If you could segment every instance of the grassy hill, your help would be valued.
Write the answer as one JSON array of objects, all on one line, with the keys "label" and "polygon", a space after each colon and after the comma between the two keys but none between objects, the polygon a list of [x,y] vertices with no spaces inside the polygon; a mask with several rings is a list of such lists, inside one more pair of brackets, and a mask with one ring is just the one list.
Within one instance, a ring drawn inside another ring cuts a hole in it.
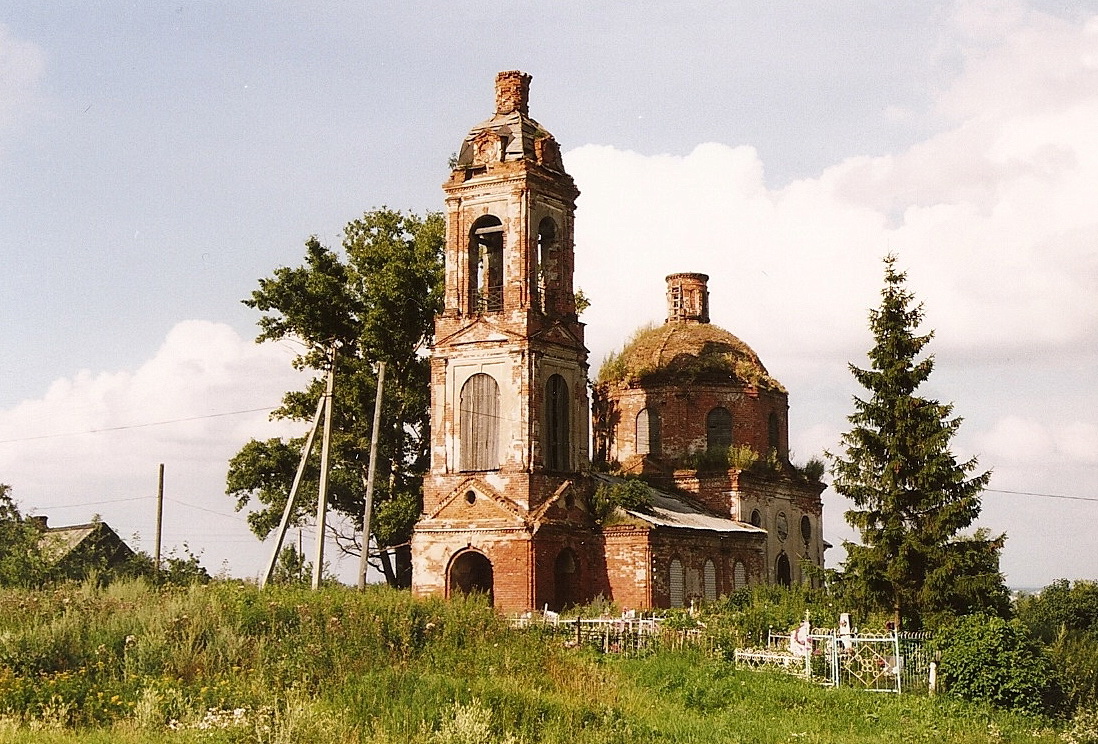
[{"label": "grassy hill", "polygon": [[729,662],[697,651],[664,651],[633,659],[566,645],[537,630],[513,631],[482,602],[413,599],[407,594],[378,588],[362,593],[340,588],[313,592],[225,583],[162,591],[134,581],[105,588],[69,586],[43,591],[0,590],[0,742],[417,742],[441,744],[471,742],[843,742],[1062,742],[1058,733],[1045,721],[1004,714],[944,697],[902,696],[825,689],[791,678],[736,670]]}]

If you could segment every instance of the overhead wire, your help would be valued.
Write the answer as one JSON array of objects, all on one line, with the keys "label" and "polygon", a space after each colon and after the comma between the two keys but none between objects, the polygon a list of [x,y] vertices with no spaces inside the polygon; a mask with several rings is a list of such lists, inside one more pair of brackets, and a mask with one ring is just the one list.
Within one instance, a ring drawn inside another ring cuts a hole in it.
[{"label": "overhead wire", "polygon": [[260,412],[269,412],[274,410],[278,407],[261,407],[263,408],[244,409],[235,411],[223,412],[152,422],[133,424],[71,432],[63,432],[0,440],[0,444],[5,444],[91,434],[103,433],[159,426],[177,423],[201,420]]}]

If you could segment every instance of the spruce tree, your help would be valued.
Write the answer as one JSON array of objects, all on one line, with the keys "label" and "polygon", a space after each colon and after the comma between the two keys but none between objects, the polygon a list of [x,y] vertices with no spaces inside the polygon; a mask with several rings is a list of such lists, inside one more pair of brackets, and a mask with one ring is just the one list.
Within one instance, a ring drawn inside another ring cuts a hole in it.
[{"label": "spruce tree", "polygon": [[999,570],[999,553],[1006,535],[991,537],[983,529],[970,536],[961,535],[980,514],[982,491],[990,479],[990,471],[975,475],[977,458],[958,463],[949,446],[962,421],[952,416],[953,406],[915,394],[933,371],[933,356],[918,358],[934,333],[918,334],[924,309],[905,288],[906,275],[896,270],[894,255],[885,258],[885,281],[880,308],[870,312],[870,328],[876,341],[869,353],[870,369],[850,365],[851,373],[869,394],[867,398],[854,397],[854,413],[847,418],[852,427],[842,438],[843,454],[830,454],[834,490],[851,500],[855,506],[844,514],[849,524],[860,531],[862,544],[844,543],[847,554],[842,580],[847,596],[861,601],[869,609],[891,612],[897,627],[913,628],[942,617],[980,610],[1003,614],[1009,609],[1009,597]]}]

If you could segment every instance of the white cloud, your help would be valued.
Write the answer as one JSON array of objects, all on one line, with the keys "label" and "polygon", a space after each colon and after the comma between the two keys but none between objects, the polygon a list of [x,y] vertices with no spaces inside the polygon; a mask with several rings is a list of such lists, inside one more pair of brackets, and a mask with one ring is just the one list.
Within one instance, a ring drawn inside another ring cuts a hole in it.
[{"label": "white cloud", "polygon": [[1069,466],[1081,466],[1098,464],[1098,425],[1089,422],[1077,421],[1063,423],[1056,427],[1027,418],[1011,415],[999,419],[992,428],[980,438],[980,446],[989,458],[1015,466],[1047,463]]},{"label": "white cloud", "polygon": [[[752,148],[705,143],[686,156],[645,156],[601,146],[584,146],[567,154],[568,168],[582,188],[577,222],[578,282],[594,300],[588,319],[596,362],[633,324],[662,316],[662,276],[675,270],[710,272],[714,320],[773,354],[819,356],[825,347],[851,349],[862,340],[866,308],[876,304],[881,255],[895,250],[942,343],[976,352],[1098,343],[1098,306],[1092,291],[1098,283],[1098,145],[1093,123],[1098,120],[1098,18],[1075,26],[1005,4],[966,4],[956,16],[957,27],[966,33],[996,24],[1006,36],[979,56],[971,52],[962,72],[940,100],[958,120],[952,127],[896,155],[851,158],[811,178],[767,190],[761,162]],[[1000,98],[1028,101],[1025,105],[995,105]]]},{"label": "white cloud", "polygon": [[[882,255],[896,251],[916,298],[924,302],[940,367],[960,360],[989,362],[964,370],[964,377],[1012,359],[1011,380],[1041,379],[1045,385],[1016,391],[994,376],[968,388],[972,396],[958,402],[969,421],[994,422],[981,431],[968,422],[962,434],[978,446],[981,466],[994,468],[993,492],[986,496],[982,525],[1010,534],[1002,565],[1014,585],[1038,585],[1058,576],[1084,576],[1092,562],[1078,513],[1081,502],[1054,498],[1093,493],[1098,457],[1097,397],[1069,371],[1098,358],[1098,136],[1098,17],[1071,22],[1043,15],[1015,2],[958,3],[942,44],[957,51],[961,66],[936,99],[942,129],[901,152],[852,158],[780,188],[766,188],[763,164],[752,147],[708,143],[683,156],[640,154],[592,144],[567,152],[566,165],[582,191],[576,223],[577,283],[594,302],[584,317],[593,368],[638,325],[664,317],[664,275],[678,271],[709,272],[713,321],[735,333],[758,351],[772,373],[791,388],[791,438],[804,456],[835,448],[850,406],[848,360],[862,365],[870,343],[865,314],[879,303]],[[1045,423],[1030,416],[1050,389],[1074,402],[1074,422]],[[827,521],[834,543],[850,535],[840,516],[847,506],[829,490]],[[1066,537],[1053,556],[1048,549],[1048,532],[1055,523]],[[1050,497],[1012,495],[1003,491],[1042,493]]]},{"label": "white cloud", "polygon": [[94,373],[86,370],[54,382],[41,398],[26,401],[0,413],[0,475],[26,509],[50,516],[53,524],[82,523],[98,512],[125,538],[138,531],[147,550],[152,548],[158,463],[166,464],[165,545],[186,543],[205,549],[204,563],[216,571],[226,558],[237,572],[254,575],[264,551],[223,492],[228,460],[248,439],[300,434],[303,425],[269,421],[267,409],[277,406],[284,392],[302,384],[302,377],[288,364],[294,350],[275,344],[256,345],[225,325],[203,321],[183,321],[172,328],[156,353],[137,369]]},{"label": "white cloud", "polygon": [[998,421],[991,430],[981,438],[981,448],[989,459],[1015,464],[1047,462],[1057,449],[1055,438],[1042,423],[1016,416],[1006,416]]},{"label": "white cloud", "polygon": [[10,32],[6,26],[0,23],[0,129],[8,126],[36,105],[37,88],[45,69],[45,56],[41,49],[33,43],[16,38]]}]

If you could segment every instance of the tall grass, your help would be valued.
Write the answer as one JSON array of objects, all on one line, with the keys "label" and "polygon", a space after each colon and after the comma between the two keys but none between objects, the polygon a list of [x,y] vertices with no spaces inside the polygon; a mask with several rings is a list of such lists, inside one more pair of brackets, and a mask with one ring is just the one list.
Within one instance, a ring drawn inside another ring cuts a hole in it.
[{"label": "tall grass", "polygon": [[575,742],[582,744],[645,742],[875,742],[885,740],[983,742],[1057,740],[1039,721],[1006,716],[948,701],[819,689],[797,680],[737,671],[727,661],[697,652],[663,652],[644,658],[623,659],[586,649],[571,649],[536,630],[512,631],[482,600],[417,600],[404,593],[378,588],[362,593],[336,588],[318,592],[227,583],[166,591],[131,582],[108,587],[63,587],[47,592],[0,591],[0,744],[31,742],[332,742],[410,742],[414,744]]}]

